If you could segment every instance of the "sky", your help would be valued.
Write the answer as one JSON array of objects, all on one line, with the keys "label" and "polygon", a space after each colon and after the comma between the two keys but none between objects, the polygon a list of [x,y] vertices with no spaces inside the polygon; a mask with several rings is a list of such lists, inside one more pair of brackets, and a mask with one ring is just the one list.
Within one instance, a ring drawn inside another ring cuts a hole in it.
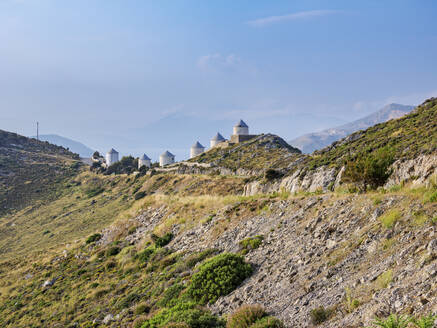
[{"label": "sky", "polygon": [[303,134],[343,124],[367,115],[392,102],[416,106],[431,96],[437,96],[437,2],[432,0],[405,0],[327,1],[297,0],[290,1],[230,0],[211,1],[189,0],[73,0],[0,0],[0,129],[30,136],[35,134],[36,121],[40,121],[40,134],[58,134],[81,142],[104,153],[114,146],[122,155],[147,153],[155,161],[164,150],[172,151],[180,160],[188,156],[190,146],[198,140],[207,147],[211,137],[218,131],[228,138],[233,126],[240,118],[248,123],[251,133],[275,133],[287,140]]}]

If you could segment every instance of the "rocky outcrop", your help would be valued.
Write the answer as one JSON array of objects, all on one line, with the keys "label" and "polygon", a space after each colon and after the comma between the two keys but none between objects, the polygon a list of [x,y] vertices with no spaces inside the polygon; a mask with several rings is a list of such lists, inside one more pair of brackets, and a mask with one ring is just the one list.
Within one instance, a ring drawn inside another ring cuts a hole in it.
[{"label": "rocky outcrop", "polygon": [[[244,195],[249,196],[264,193],[268,193],[284,191],[295,192],[311,192],[320,191],[324,192],[333,190],[341,185],[344,167],[340,169],[323,166],[314,170],[297,169],[292,175],[283,178],[277,181],[270,182],[262,181],[254,181],[247,184],[244,190]],[[437,173],[437,154],[430,155],[422,155],[414,159],[408,160],[397,160],[392,166],[392,173],[385,186],[387,188],[407,182],[411,182],[414,184],[422,184],[426,183],[428,179]]]},{"label": "rocky outcrop", "polygon": [[264,193],[268,193],[284,191],[292,192],[293,193],[303,191],[315,192],[318,191],[327,191],[332,190],[340,184],[341,179],[344,169],[337,169],[324,166],[312,171],[301,169],[297,170],[291,175],[274,182],[256,181],[251,182],[246,185],[244,191],[244,195],[249,196]]},{"label": "rocky outcrop", "polygon": [[414,159],[408,160],[398,160],[392,165],[393,171],[385,186],[387,187],[400,184],[407,181],[411,181],[416,184],[422,184],[429,178],[433,175],[437,173],[437,154],[433,154],[431,155],[422,155]]}]

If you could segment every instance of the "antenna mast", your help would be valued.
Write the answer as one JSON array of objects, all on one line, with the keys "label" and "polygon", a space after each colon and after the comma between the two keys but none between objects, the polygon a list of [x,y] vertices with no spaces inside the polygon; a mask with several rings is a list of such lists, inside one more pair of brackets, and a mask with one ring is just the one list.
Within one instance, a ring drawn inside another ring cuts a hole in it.
[{"label": "antenna mast", "polygon": [[39,122],[35,122],[37,123],[37,140],[39,140]]}]

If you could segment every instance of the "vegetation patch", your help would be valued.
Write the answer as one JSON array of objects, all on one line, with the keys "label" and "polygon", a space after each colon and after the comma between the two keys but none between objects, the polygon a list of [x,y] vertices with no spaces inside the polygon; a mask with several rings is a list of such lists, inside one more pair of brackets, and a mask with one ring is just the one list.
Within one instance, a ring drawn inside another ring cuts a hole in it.
[{"label": "vegetation patch", "polygon": [[164,308],[151,318],[144,322],[141,326],[141,328],[167,327],[172,323],[183,323],[192,328],[225,327],[225,322],[217,317],[209,313],[209,312],[193,302],[188,302],[184,303],[180,303],[170,308]]},{"label": "vegetation patch", "polygon": [[389,148],[385,147],[370,153],[361,153],[355,158],[348,160],[345,166],[344,176],[344,180],[355,183],[362,191],[366,191],[368,188],[375,189],[380,186],[384,185],[388,178],[392,172],[390,167],[394,160],[393,150]]},{"label": "vegetation patch", "polygon": [[173,234],[171,233],[167,233],[161,237],[157,236],[156,234],[152,234],[151,237],[154,242],[156,247],[163,247],[170,243],[170,242],[173,238]]},{"label": "vegetation patch", "polygon": [[90,235],[86,240],[86,244],[89,244],[97,241],[101,239],[102,237],[103,236],[99,233],[97,233]]},{"label": "vegetation patch", "polygon": [[188,293],[194,300],[198,301],[202,304],[213,303],[221,296],[227,295],[237,287],[248,277],[252,274],[253,270],[250,264],[244,262],[243,257],[235,254],[227,253],[223,253],[208,260],[199,267],[199,271],[193,275],[191,282],[188,289]]},{"label": "vegetation patch", "polygon": [[401,214],[400,210],[396,209],[393,209],[382,215],[379,219],[381,223],[384,227],[388,229],[392,228],[397,221],[401,218]]},{"label": "vegetation patch", "polygon": [[310,317],[311,321],[314,325],[318,325],[328,320],[333,315],[334,311],[333,309],[326,308],[322,306],[315,308],[310,311]]},{"label": "vegetation patch", "polygon": [[279,319],[269,316],[261,305],[244,305],[235,311],[232,315],[228,317],[226,328],[280,328],[284,327],[283,323]]},{"label": "vegetation patch", "polygon": [[254,237],[250,237],[240,241],[239,243],[242,253],[245,254],[250,251],[255,249],[259,248],[263,241],[264,237],[262,235],[258,235]]},{"label": "vegetation patch", "polygon": [[377,286],[381,289],[387,288],[390,283],[392,282],[393,278],[393,273],[391,269],[383,273],[379,276],[378,277],[376,281]]}]

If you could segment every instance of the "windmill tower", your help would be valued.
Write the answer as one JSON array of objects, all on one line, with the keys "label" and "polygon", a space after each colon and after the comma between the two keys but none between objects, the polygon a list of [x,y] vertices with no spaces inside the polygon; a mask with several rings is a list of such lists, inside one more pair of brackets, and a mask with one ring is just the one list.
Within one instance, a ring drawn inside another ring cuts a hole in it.
[{"label": "windmill tower", "polygon": [[202,145],[197,141],[190,149],[190,158],[193,158],[199,155],[205,151],[205,147]]}]

